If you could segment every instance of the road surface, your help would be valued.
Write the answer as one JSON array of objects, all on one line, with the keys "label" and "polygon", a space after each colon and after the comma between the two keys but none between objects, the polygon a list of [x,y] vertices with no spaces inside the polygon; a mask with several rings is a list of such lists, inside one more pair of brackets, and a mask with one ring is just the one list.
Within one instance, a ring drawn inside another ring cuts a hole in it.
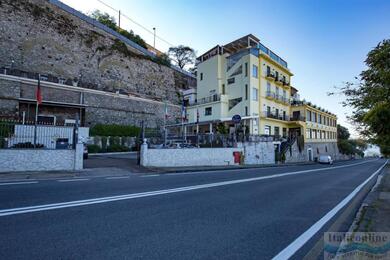
[{"label": "road surface", "polygon": [[[63,179],[57,180],[0,183],[0,259],[271,259],[281,253],[287,253],[298,259],[304,255],[332,222],[332,217],[323,228],[316,223],[339,204],[383,165],[385,160],[357,160],[332,165],[311,165],[207,172],[155,175],[133,175],[120,177]],[[314,225],[319,228],[302,247],[295,248],[293,242]]]}]

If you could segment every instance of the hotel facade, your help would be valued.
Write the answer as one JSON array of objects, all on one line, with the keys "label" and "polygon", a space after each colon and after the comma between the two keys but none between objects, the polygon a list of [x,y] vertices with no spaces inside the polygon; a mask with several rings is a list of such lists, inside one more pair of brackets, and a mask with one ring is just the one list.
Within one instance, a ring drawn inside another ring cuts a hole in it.
[{"label": "hotel facade", "polygon": [[[197,58],[197,87],[196,92],[191,92],[184,97],[188,99],[187,117],[189,126],[197,126],[191,128],[190,132],[207,133],[216,133],[221,124],[231,133],[238,130],[246,134],[274,136],[276,139],[303,136],[305,143],[337,143],[337,117],[326,110],[300,99],[297,88],[293,87],[291,81],[294,74],[289,70],[287,62],[261,43],[258,38],[250,34],[225,45],[218,45]],[[233,115],[241,115],[241,121],[238,129],[232,120]]]}]

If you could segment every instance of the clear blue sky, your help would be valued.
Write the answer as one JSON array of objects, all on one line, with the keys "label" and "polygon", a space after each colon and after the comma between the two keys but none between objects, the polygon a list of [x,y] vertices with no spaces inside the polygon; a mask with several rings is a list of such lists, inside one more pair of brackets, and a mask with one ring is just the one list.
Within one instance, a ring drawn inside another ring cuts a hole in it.
[{"label": "clear blue sky", "polygon": [[[182,44],[190,46],[196,50],[199,55],[218,44],[224,44],[244,35],[251,33],[255,35],[266,45],[288,62],[290,70],[295,74],[291,83],[298,89],[302,97],[315,103],[337,114],[341,124],[353,129],[347,122],[346,116],[351,110],[340,105],[341,97],[328,97],[326,93],[333,90],[333,86],[341,86],[346,81],[352,81],[364,68],[364,61],[366,54],[382,40],[390,37],[390,0],[322,0],[279,0],[256,1],[234,0],[127,0],[102,0],[151,30],[156,26],[158,35],[174,45]],[[62,0],[79,11],[87,12],[97,9],[116,15],[116,13],[95,0]],[[153,36],[132,22],[122,19],[122,24],[125,29],[132,29],[149,43],[153,44]],[[166,52],[169,45],[161,41],[156,41],[156,47]]]}]

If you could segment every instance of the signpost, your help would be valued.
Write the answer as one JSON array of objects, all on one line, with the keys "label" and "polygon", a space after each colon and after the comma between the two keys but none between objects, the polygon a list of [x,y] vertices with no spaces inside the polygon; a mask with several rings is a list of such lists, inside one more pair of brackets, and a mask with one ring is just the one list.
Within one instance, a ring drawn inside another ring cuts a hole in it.
[{"label": "signpost", "polygon": [[237,142],[237,126],[241,121],[241,116],[237,114],[233,116],[232,119],[233,122],[235,127],[234,130],[235,128],[234,137],[234,145],[236,148]]},{"label": "signpost", "polygon": [[232,117],[232,121],[236,124],[239,124],[241,121],[241,116],[237,114]]}]

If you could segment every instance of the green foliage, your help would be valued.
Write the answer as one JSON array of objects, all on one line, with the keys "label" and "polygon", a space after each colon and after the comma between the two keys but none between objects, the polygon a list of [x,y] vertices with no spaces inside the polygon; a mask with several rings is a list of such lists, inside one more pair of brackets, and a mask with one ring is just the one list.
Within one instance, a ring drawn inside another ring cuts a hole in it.
[{"label": "green foliage", "polygon": [[88,153],[97,153],[101,152],[101,149],[98,145],[92,144],[91,145],[87,145],[88,151]]},{"label": "green foliage", "polygon": [[120,145],[120,137],[116,136],[111,136],[110,138],[109,136],[109,141],[110,145]]},{"label": "green foliage", "polygon": [[147,49],[147,47],[146,43],[139,35],[135,34],[132,30],[128,31],[120,28],[117,25],[115,18],[111,16],[107,13],[103,13],[98,10],[96,10],[90,14],[91,17],[115,31],[116,31],[128,39],[136,43],[146,49]]},{"label": "green foliage", "polygon": [[98,10],[94,10],[90,15],[92,18],[96,20],[110,28],[114,30],[118,29],[117,28],[117,26],[115,18],[111,16],[107,13],[103,13]]},{"label": "green foliage", "polygon": [[146,43],[139,35],[135,34],[132,30],[128,31],[120,28],[117,28],[116,31],[125,37],[141,46],[146,49],[147,49],[147,47]]},{"label": "green foliage", "polygon": [[342,126],[338,124],[337,127],[337,137],[338,139],[347,140],[349,139],[350,135],[348,128]]},{"label": "green foliage", "polygon": [[361,135],[369,138],[371,142],[380,146],[385,155],[390,155],[390,125],[388,121],[390,117],[390,39],[386,39],[379,43],[374,49],[369,52],[365,61],[367,68],[357,77],[358,83],[353,83],[349,82],[341,89],[341,93],[345,95],[346,99],[343,105],[354,108],[351,118],[357,125]]},{"label": "green foliage", "polygon": [[130,147],[129,149],[128,147],[117,144],[113,144],[107,147],[107,152],[126,152],[130,151]]},{"label": "green foliage", "polygon": [[168,56],[169,55],[163,54],[160,55],[155,57],[154,60],[156,63],[170,67],[171,66],[171,62]]},{"label": "green foliage", "polygon": [[218,124],[216,129],[218,133],[223,134],[228,134],[228,130],[225,125],[226,124],[220,123]]},{"label": "green foliage", "polygon": [[126,44],[118,39],[115,39],[113,45],[111,47],[112,50],[115,50],[127,57],[132,57],[137,56],[137,55],[128,49]]},{"label": "green foliage", "polygon": [[194,49],[191,48],[187,46],[180,45],[176,47],[170,47],[168,51],[168,55],[172,58],[181,69],[188,65],[193,65],[195,62],[196,55]]},{"label": "green foliage", "polygon": [[[141,129],[139,127],[128,125],[117,125],[113,124],[107,125],[102,124],[98,124],[91,128],[90,133],[91,136],[116,136],[118,137],[123,136],[136,137],[140,135],[140,133]],[[104,142],[103,139],[102,137],[102,142]]]}]

